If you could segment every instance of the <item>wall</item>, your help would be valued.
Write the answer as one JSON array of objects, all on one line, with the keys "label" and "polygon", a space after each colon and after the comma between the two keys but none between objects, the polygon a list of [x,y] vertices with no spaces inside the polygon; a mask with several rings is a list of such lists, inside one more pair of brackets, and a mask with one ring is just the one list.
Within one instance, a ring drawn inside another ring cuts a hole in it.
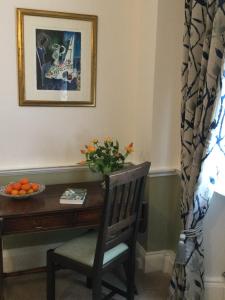
[{"label": "wall", "polygon": [[[52,1],[18,0],[0,1],[0,16],[1,22],[0,33],[1,41],[4,46],[0,48],[0,56],[4,58],[1,63],[1,68],[5,71],[0,73],[1,86],[0,99],[0,134],[4,142],[1,144],[0,157],[0,184],[17,177],[13,175],[5,176],[4,170],[54,166],[64,166],[76,164],[82,158],[78,149],[92,137],[109,135],[117,137],[124,144],[130,141],[135,141],[135,152],[132,157],[133,161],[151,160],[154,170],[164,169],[168,170],[175,169],[179,166],[179,103],[180,99],[179,72],[181,60],[181,51],[180,44],[183,25],[182,1],[172,0],[168,3],[162,0],[76,0],[54,1],[54,10],[71,12],[95,14],[99,16],[98,37],[97,81],[97,104],[95,108],[18,107],[18,100],[16,46],[16,34],[15,11],[16,7],[52,10]],[[174,217],[178,208],[177,202],[179,185],[176,178],[174,175],[150,178],[146,196],[150,202],[148,237],[144,236],[146,250],[156,250],[175,247],[177,237],[178,223]],[[91,179],[86,172],[79,170],[79,176],[69,171],[64,173],[46,173],[28,176],[48,183],[74,180],[74,181]],[[23,247],[29,244],[45,243],[50,238],[48,233],[34,237],[24,236],[17,239],[13,237],[6,239],[4,244],[6,248]],[[68,238],[74,233],[70,231],[65,234],[52,234],[52,242],[57,242],[61,237]],[[26,170],[22,170],[22,174],[26,174]]]},{"label": "wall", "polygon": [[135,159],[138,161],[151,160],[151,148],[153,123],[153,105],[154,99],[153,94],[155,81],[154,83],[156,40],[156,29],[158,14],[158,1],[136,1],[136,32],[135,34],[137,51],[138,63],[136,67],[136,81],[138,85],[135,96],[135,136]]},{"label": "wall", "polygon": [[[172,5],[164,1],[110,0],[78,0],[54,1],[54,10],[92,14],[99,15],[98,38],[97,83],[97,108],[18,107],[18,100],[16,41],[16,26],[15,11],[16,7],[52,10],[52,1],[18,0],[11,1],[0,1],[0,14],[1,22],[0,35],[3,46],[0,50],[2,59],[1,68],[5,71],[0,73],[1,86],[0,101],[1,105],[0,116],[0,134],[4,141],[1,146],[0,155],[0,170],[39,167],[72,165],[80,161],[81,156],[79,151],[80,147],[95,136],[113,136],[118,138],[122,145],[131,141],[135,142],[135,153],[132,157],[133,161],[151,160],[154,168],[174,168],[178,166],[179,156],[179,103],[180,99],[179,90],[179,75],[181,50],[179,44],[182,26],[175,26],[182,23],[181,1],[173,0]],[[167,43],[167,36],[171,37],[171,42]],[[3,125],[7,124],[7,131]]]},{"label": "wall", "polygon": [[168,249],[176,251],[177,247],[177,242],[180,228],[179,223],[180,225],[179,213],[180,209],[179,205],[180,193],[179,176],[175,173],[168,176],[168,175],[155,176],[151,177],[148,183],[147,189],[149,197],[149,219],[148,234],[147,245],[146,249],[149,251],[156,251],[164,249]]},{"label": "wall", "polygon": [[[0,47],[1,65],[0,79],[1,83],[0,102],[1,106],[0,113],[0,135],[3,141],[0,151],[0,170],[48,166],[73,165],[81,160],[80,147],[95,136],[113,136],[118,137],[122,144],[128,143],[134,139],[134,97],[136,89],[135,75],[136,41],[133,34],[134,28],[135,12],[133,8],[134,1],[126,0],[84,0],[68,0],[64,1],[55,0],[53,8],[52,1],[18,0],[0,1],[0,17],[1,21],[0,34],[2,47]],[[97,108],[18,107],[18,100],[16,41],[16,7],[73,12],[80,13],[95,14],[99,16],[98,37],[97,83]]]},{"label": "wall", "polygon": [[136,117],[138,121],[136,124],[136,138],[137,144],[140,148],[135,158],[139,161],[150,159],[152,163],[151,170],[156,171],[155,175],[148,180],[146,195],[149,200],[149,218],[147,239],[145,234],[141,239],[143,244],[148,251],[156,251],[164,249],[171,249],[176,250],[180,226],[179,217],[180,182],[179,177],[175,172],[167,172],[176,169],[180,169],[180,135],[179,130],[181,90],[180,79],[180,68],[182,60],[182,35],[184,18],[183,7],[183,2],[175,0],[171,1],[157,0],[159,1],[139,1],[139,49],[138,80],[137,78],[138,85],[136,101]]},{"label": "wall", "polygon": [[180,106],[181,92],[180,73],[182,58],[182,37],[184,17],[183,8],[183,1],[174,0],[172,1],[166,1],[162,0],[154,1],[143,0],[136,3],[137,9],[137,21],[139,34],[136,34],[138,47],[137,52],[139,57],[136,76],[138,84],[135,109],[135,131],[137,151],[135,158],[137,161],[148,160],[152,160],[152,169],[157,170],[180,169]]},{"label": "wall", "polygon": [[173,1],[172,6],[170,1],[159,0],[158,3],[158,16],[157,20],[155,68],[154,77],[154,92],[153,117],[152,126],[153,130],[152,135],[152,156],[153,168],[160,169],[175,168],[180,169],[180,119],[181,83],[180,74],[182,58],[182,37],[184,17],[183,1]]},{"label": "wall", "polygon": [[164,250],[171,250],[176,251],[178,238],[180,229],[180,223],[179,214],[180,208],[179,204],[180,194],[180,182],[179,175],[174,172],[169,173],[150,173],[147,181],[145,197],[149,204],[148,207],[148,224],[146,233],[139,235],[139,241],[146,251],[148,252]]}]

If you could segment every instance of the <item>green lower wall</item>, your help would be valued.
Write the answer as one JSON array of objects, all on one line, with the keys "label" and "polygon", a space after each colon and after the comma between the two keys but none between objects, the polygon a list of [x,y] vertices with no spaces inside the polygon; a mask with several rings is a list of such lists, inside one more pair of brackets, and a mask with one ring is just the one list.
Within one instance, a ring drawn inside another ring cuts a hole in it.
[{"label": "green lower wall", "polygon": [[[147,251],[154,251],[168,249],[176,250],[177,239],[179,232],[179,193],[180,189],[179,178],[177,175],[148,177],[145,196],[149,203],[148,222],[148,227],[146,233],[140,235],[139,240]],[[47,185],[51,184],[99,180],[100,178],[97,174],[90,172],[87,168],[83,168],[69,169],[62,171],[55,170],[48,172],[39,172],[38,174],[24,171],[21,175],[9,175],[2,173],[0,175],[0,185],[4,185],[11,181],[15,181],[24,176],[28,176],[30,180],[43,183]],[[24,234],[4,237],[4,248],[6,249],[55,243],[68,240],[72,238],[81,231],[74,229],[69,229],[65,230],[60,230],[52,232],[46,232],[31,234]]]},{"label": "green lower wall", "polygon": [[180,227],[179,211],[180,185],[180,179],[178,175],[167,176],[153,177],[149,179],[146,192],[149,200],[149,212],[148,229],[146,243],[145,248],[149,251],[155,251],[159,250],[166,249],[176,250]]}]

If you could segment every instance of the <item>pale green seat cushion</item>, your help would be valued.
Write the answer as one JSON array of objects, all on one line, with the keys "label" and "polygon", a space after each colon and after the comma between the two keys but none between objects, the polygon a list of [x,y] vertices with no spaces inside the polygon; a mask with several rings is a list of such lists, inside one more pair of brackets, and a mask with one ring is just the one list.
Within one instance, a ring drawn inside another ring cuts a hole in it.
[{"label": "pale green seat cushion", "polygon": [[[98,236],[96,231],[91,231],[72,240],[67,242],[55,249],[55,253],[61,255],[78,262],[92,267],[94,262],[97,239]],[[128,249],[128,247],[125,243],[121,243],[104,253],[103,265],[107,263],[111,260],[124,252]]]}]

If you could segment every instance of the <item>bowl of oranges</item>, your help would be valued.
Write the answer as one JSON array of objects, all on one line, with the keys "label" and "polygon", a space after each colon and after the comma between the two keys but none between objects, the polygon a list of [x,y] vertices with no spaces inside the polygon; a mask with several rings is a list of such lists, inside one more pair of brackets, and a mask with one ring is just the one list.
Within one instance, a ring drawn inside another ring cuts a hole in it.
[{"label": "bowl of oranges", "polygon": [[21,178],[19,181],[10,183],[5,186],[0,187],[0,195],[1,195],[12,198],[25,198],[36,195],[44,191],[45,190],[45,186],[42,184],[31,182],[30,181],[28,178]]}]

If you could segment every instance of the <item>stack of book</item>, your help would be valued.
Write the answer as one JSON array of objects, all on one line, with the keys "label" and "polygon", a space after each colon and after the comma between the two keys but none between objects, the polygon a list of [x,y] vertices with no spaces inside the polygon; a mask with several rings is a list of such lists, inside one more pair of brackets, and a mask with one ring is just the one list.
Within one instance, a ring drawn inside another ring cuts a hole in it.
[{"label": "stack of book", "polygon": [[86,189],[76,188],[68,188],[62,195],[60,198],[60,203],[63,204],[79,204],[79,205],[83,204],[87,194],[87,190]]}]

